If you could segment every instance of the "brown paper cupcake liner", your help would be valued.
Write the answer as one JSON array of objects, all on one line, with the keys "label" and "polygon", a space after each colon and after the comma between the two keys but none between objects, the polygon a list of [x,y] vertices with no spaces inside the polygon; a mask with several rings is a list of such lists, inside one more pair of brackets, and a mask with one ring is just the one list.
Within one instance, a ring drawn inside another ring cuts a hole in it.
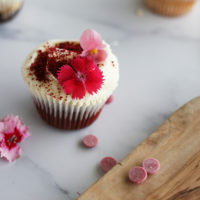
[{"label": "brown paper cupcake liner", "polygon": [[197,1],[198,0],[145,0],[146,5],[153,11],[156,13],[167,16],[180,16],[185,14],[189,12],[193,7]]},{"label": "brown paper cupcake liner", "polygon": [[94,122],[98,117],[103,109],[103,105],[96,107],[97,106],[91,107],[92,106],[87,107],[77,108],[76,107],[72,105],[72,106],[67,105],[67,108],[63,103],[63,105],[53,102],[50,106],[49,102],[42,100],[36,99],[34,96],[34,102],[37,110],[40,115],[44,121],[45,121],[49,124],[57,128],[68,130],[74,130],[84,128],[88,126]]},{"label": "brown paper cupcake liner", "polygon": [[16,15],[21,8],[23,4],[23,0],[4,0],[0,2],[0,22],[2,22],[10,19]]}]

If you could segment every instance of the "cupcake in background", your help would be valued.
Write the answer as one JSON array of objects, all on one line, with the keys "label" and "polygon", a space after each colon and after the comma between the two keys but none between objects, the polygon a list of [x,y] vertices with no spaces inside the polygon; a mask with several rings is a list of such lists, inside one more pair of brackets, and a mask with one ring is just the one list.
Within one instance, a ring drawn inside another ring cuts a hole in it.
[{"label": "cupcake in background", "polygon": [[0,22],[5,21],[11,18],[12,17],[19,11],[23,4],[23,0],[0,0]]},{"label": "cupcake in background", "polygon": [[189,12],[193,7],[197,1],[198,0],[145,0],[146,5],[153,11],[156,13],[167,16],[180,16],[185,14]]},{"label": "cupcake in background", "polygon": [[31,53],[26,60],[22,68],[23,77],[31,92],[37,109],[41,117],[49,124],[62,129],[78,129],[86,127],[95,121],[102,110],[104,105],[118,85],[119,75],[119,68],[117,58],[112,52],[109,45],[102,41],[101,37],[95,30],[87,29],[81,36],[80,41],[50,40],[42,44]]}]

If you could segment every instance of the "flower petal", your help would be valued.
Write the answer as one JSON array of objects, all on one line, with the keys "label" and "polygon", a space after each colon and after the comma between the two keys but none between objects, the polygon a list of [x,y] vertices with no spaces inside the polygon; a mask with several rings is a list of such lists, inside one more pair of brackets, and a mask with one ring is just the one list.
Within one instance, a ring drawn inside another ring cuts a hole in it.
[{"label": "flower petal", "polygon": [[87,50],[83,50],[81,54],[82,57],[83,55],[83,57],[88,55],[89,53],[89,51]]},{"label": "flower petal", "polygon": [[87,60],[85,58],[81,57],[77,57],[77,58],[71,61],[71,64],[77,71],[85,73],[84,72],[86,71],[85,67],[86,69]]},{"label": "flower petal", "polygon": [[29,127],[25,126],[22,126],[20,129],[18,126],[18,128],[20,131],[22,135],[22,141],[32,135],[31,134],[29,131]]},{"label": "flower petal", "polygon": [[0,122],[0,132],[1,134],[4,130],[4,123],[2,122]]},{"label": "flower petal", "polygon": [[107,57],[107,52],[104,50],[99,50],[95,60],[97,64],[98,63],[105,61]]},{"label": "flower petal", "polygon": [[63,88],[64,90],[67,94],[71,94],[72,96],[72,98],[76,98],[80,99],[84,97],[86,93],[85,84],[84,86],[83,82],[74,80],[67,80],[69,81],[65,81],[63,84]]},{"label": "flower petal", "polygon": [[2,158],[6,158],[9,162],[13,162],[14,161],[18,158],[20,157],[21,153],[21,148],[18,146],[17,145],[14,149],[13,147],[10,151],[7,147],[3,146],[3,148],[1,145],[0,149],[0,153]]},{"label": "flower petal", "polygon": [[75,73],[73,69],[68,65],[64,65],[64,67],[63,65],[58,73],[58,79],[61,84],[65,81],[68,80],[73,79],[75,77]]},{"label": "flower petal", "polygon": [[91,71],[89,70],[94,68],[92,67],[96,67],[96,66],[93,59],[88,57],[88,56],[86,57],[78,57],[75,59],[71,61],[71,65],[78,71],[83,73],[87,73],[89,71]]},{"label": "flower petal", "polygon": [[95,69],[89,72],[88,71],[87,78],[87,79],[85,83],[86,87],[88,93],[93,94],[93,93],[97,93],[98,90],[101,89],[104,79],[103,81],[103,74],[101,70],[97,67]]},{"label": "flower petal", "polygon": [[89,58],[93,57],[93,61],[94,60],[96,64],[98,64],[106,60],[107,56],[107,52],[104,50],[98,50],[98,52],[99,53],[88,56],[91,57]]},{"label": "flower petal", "polygon": [[99,49],[103,48],[104,46],[103,42],[102,44],[102,39],[99,33],[98,34],[95,30],[89,29],[88,29],[84,31],[81,36],[80,40],[80,44],[83,49],[84,50],[88,50],[88,51],[96,48]]},{"label": "flower petal", "polygon": [[14,134],[16,127],[18,130],[21,135],[22,139],[23,140],[29,136],[30,136],[29,128],[26,126],[24,124],[19,116],[12,115],[8,115],[1,120],[1,121],[4,125],[4,129],[3,131],[4,135],[6,133],[11,133],[13,132]]}]

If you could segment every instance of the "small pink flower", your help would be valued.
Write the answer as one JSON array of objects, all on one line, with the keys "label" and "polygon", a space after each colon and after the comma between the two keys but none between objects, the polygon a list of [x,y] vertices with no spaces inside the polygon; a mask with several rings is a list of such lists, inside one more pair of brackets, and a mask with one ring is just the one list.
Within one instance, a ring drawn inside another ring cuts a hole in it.
[{"label": "small pink flower", "polygon": [[17,145],[25,139],[30,136],[29,129],[28,127],[24,125],[21,119],[17,116],[12,115],[8,115],[0,121],[0,156],[5,158],[10,162],[14,161],[15,160],[20,157],[21,153],[21,148]]},{"label": "small pink flower", "polygon": [[106,46],[107,45],[103,44],[101,36],[95,31],[91,29],[86,29],[82,34],[80,40],[80,44],[83,50],[81,56],[87,56],[93,59],[94,59],[95,63],[97,64],[104,61],[107,57],[107,54],[105,50],[104,50]]}]

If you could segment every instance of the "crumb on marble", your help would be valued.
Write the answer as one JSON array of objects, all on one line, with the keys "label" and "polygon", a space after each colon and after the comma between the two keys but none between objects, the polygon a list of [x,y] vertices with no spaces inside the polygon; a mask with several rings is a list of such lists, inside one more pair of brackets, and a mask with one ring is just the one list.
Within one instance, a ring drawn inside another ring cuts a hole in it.
[{"label": "crumb on marble", "polygon": [[80,196],[82,194],[78,192],[76,193]]},{"label": "crumb on marble", "polygon": [[116,40],[112,42],[113,47],[114,46],[118,46],[119,44],[120,43]]},{"label": "crumb on marble", "polygon": [[138,16],[143,16],[144,15],[144,11],[141,9],[137,9],[136,14]]}]

